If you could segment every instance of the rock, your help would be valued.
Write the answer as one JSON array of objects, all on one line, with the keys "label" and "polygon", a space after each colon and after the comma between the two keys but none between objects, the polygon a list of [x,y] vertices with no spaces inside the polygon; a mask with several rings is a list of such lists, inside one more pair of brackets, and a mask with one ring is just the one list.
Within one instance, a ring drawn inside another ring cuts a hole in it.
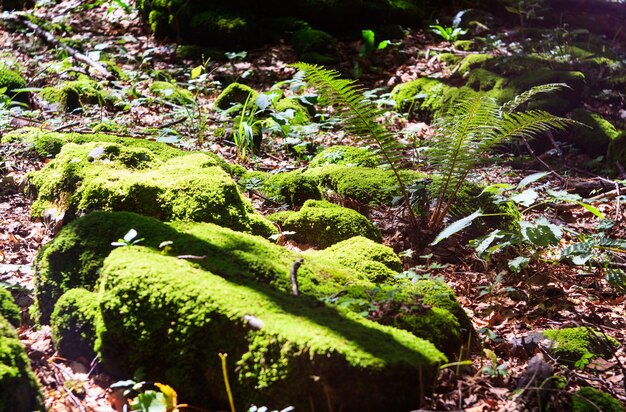
[{"label": "rock", "polygon": [[189,91],[169,82],[159,81],[155,81],[149,86],[149,91],[154,95],[172,103],[182,105],[191,105],[194,101],[194,95]]},{"label": "rock", "polygon": [[374,168],[379,166],[380,162],[377,156],[370,150],[366,148],[350,146],[337,145],[335,146],[331,146],[318,153],[309,163],[309,168],[314,168],[333,164],[351,166],[360,166]]},{"label": "rock", "polygon": [[584,327],[567,328],[550,330],[543,331],[543,335],[549,340],[544,342],[553,357],[557,357],[559,362],[571,367],[584,356],[590,355],[591,359],[599,356],[606,357],[612,356],[619,343],[614,339],[597,332],[590,328]]},{"label": "rock", "polygon": [[396,109],[414,115],[419,119],[425,121],[429,120],[441,110],[444,93],[450,88],[442,80],[433,78],[424,77],[416,80],[395,86],[391,93],[391,97],[396,103]]},{"label": "rock", "polygon": [[622,412],[625,410],[620,401],[609,394],[588,386],[580,388],[572,398],[572,412],[594,412],[598,411],[607,412]]}]

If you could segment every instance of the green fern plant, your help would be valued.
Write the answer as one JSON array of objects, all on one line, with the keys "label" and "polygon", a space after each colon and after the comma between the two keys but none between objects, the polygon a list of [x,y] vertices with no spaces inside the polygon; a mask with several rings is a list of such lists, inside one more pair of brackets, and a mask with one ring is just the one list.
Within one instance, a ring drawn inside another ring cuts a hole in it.
[{"label": "green fern plant", "polygon": [[491,97],[481,96],[461,101],[448,107],[444,115],[438,118],[434,123],[435,133],[428,152],[429,161],[435,172],[435,178],[431,190],[431,196],[436,199],[430,213],[428,224],[429,230],[438,231],[443,227],[445,219],[465,184],[470,173],[492,148],[502,143],[516,139],[529,139],[550,131],[565,129],[569,125],[576,122],[539,110],[523,111],[519,109],[537,94],[553,92],[567,86],[560,84],[548,84],[541,86],[537,86],[501,106]]},{"label": "green fern plant", "polygon": [[321,92],[321,103],[333,106],[344,121],[347,131],[356,137],[363,139],[366,144],[375,147],[375,152],[379,157],[381,164],[389,168],[393,173],[399,185],[407,211],[413,224],[418,224],[412,208],[406,185],[399,173],[399,165],[403,159],[403,147],[399,142],[394,134],[387,130],[385,126],[377,120],[384,116],[384,111],[378,108],[364,97],[364,89],[353,80],[344,79],[335,71],[323,68],[319,66],[305,63],[297,63],[292,66],[305,73],[307,82]]}]

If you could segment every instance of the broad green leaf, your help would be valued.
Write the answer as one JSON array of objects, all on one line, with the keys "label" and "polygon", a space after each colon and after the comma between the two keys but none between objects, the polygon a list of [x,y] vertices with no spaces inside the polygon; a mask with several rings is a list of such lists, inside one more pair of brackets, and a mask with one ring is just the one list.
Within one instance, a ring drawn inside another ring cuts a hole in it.
[{"label": "broad green leaf", "polygon": [[6,93],[7,89],[7,87],[0,87],[0,94],[2,94]]},{"label": "broad green leaf", "polygon": [[482,255],[492,244],[495,240],[505,237],[501,230],[498,229],[491,232],[491,233],[475,242],[475,249],[478,255]]},{"label": "broad green leaf", "polygon": [[191,74],[191,79],[194,79],[201,75],[201,74],[203,70],[203,67],[200,65],[192,69]]},{"label": "broad green leaf", "polygon": [[472,214],[454,222],[447,227],[439,233],[435,239],[430,245],[435,245],[441,241],[458,232],[464,229],[470,225],[472,221],[483,215],[481,210],[477,210]]},{"label": "broad green leaf", "polygon": [[520,273],[523,268],[527,267],[530,262],[530,258],[523,256],[519,256],[515,258],[508,261],[508,265],[511,270],[515,273]]},{"label": "broad green leaf", "polygon": [[562,231],[559,226],[549,223],[544,217],[536,219],[533,223],[524,221],[519,222],[522,234],[525,240],[542,247],[558,244],[562,236]]},{"label": "broad green leaf", "polygon": [[522,189],[528,185],[541,179],[546,176],[550,174],[549,172],[539,172],[530,175],[521,180],[517,186],[517,189]]},{"label": "broad green leaf", "polygon": [[371,30],[362,30],[362,39],[364,43],[366,48],[370,50],[374,48],[375,38],[375,33]]},{"label": "broad green leaf", "polygon": [[486,187],[485,187],[479,195],[479,198],[482,194],[489,193],[493,193],[497,194],[502,192],[508,190],[512,189],[514,186],[510,184],[504,183],[496,183],[498,184],[493,184]]},{"label": "broad green leaf", "polygon": [[582,197],[576,194],[572,194],[567,192],[568,191],[562,191],[546,190],[547,194],[554,199],[559,201],[576,203],[582,200]]},{"label": "broad green leaf", "polygon": [[530,206],[538,199],[538,193],[532,189],[528,189],[520,193],[511,197],[511,200],[516,203],[526,207]]},{"label": "broad green leaf", "polygon": [[605,217],[598,209],[591,205],[587,203],[581,202],[576,202],[582,207],[596,216],[601,219],[605,219]]},{"label": "broad green leaf", "polygon": [[260,93],[257,98],[256,97],[255,103],[259,111],[263,111],[268,107],[272,104],[271,103],[270,96],[264,93]]},{"label": "broad green leaf", "polygon": [[384,40],[379,43],[377,47],[378,50],[382,50],[389,46],[391,42],[388,40]]}]

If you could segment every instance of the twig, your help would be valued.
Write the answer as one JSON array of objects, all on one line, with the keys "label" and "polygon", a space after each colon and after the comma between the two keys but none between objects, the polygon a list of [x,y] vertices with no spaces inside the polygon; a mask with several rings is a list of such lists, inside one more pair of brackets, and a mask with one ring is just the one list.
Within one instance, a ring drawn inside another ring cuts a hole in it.
[{"label": "twig", "polygon": [[179,259],[198,260],[202,260],[206,259],[206,256],[188,255],[178,255],[177,258]]},{"label": "twig", "polygon": [[294,262],[292,263],[290,271],[290,278],[292,285],[292,292],[294,296],[299,296],[299,292],[297,280],[297,272],[299,268],[303,261],[303,258],[299,258]]},{"label": "twig", "polygon": [[54,46],[63,48],[71,56],[77,60],[86,64],[92,67],[103,75],[108,79],[113,79],[116,77],[109,72],[106,68],[99,63],[91,59],[87,56],[81,53],[75,49],[62,43],[51,33],[43,29],[28,19],[25,13],[18,12],[14,12],[10,14],[0,17],[5,20],[14,22],[25,26],[35,32],[35,34],[43,39],[48,43]]},{"label": "twig", "polygon": [[181,118],[162,124],[159,127],[158,125],[158,129],[162,129],[170,127],[178,124],[183,122],[188,118],[186,117],[181,117]]},{"label": "twig", "polygon": [[58,132],[62,130],[70,128],[77,125],[80,125],[80,122],[76,121],[76,122],[69,123],[65,125],[62,125],[52,130],[54,132]]}]

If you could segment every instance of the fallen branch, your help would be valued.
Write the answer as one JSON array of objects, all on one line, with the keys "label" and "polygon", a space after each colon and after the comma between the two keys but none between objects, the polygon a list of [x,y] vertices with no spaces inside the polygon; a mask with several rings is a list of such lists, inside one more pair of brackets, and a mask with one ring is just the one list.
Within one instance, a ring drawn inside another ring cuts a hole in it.
[{"label": "fallen branch", "polygon": [[18,12],[14,12],[0,17],[4,20],[20,24],[34,31],[35,34],[51,45],[65,49],[70,56],[81,62],[90,66],[103,75],[108,79],[115,79],[115,76],[99,63],[93,60],[71,47],[64,44],[60,41],[51,33],[43,29],[28,19],[25,13]]}]

